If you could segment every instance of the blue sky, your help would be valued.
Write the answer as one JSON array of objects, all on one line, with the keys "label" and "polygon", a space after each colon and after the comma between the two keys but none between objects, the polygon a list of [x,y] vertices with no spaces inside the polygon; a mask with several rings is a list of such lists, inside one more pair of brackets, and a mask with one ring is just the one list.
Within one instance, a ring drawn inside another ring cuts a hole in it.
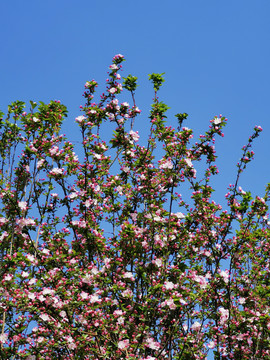
[{"label": "blue sky", "polygon": [[261,125],[264,131],[255,145],[255,159],[242,179],[241,184],[245,190],[251,189],[254,193],[263,194],[265,184],[270,181],[268,158],[270,152],[269,97],[270,71],[269,65],[270,49],[270,0],[230,0],[226,1],[212,0],[197,0],[141,1],[121,0],[117,1],[79,0],[35,1],[8,0],[0,3],[1,23],[0,42],[1,46],[0,69],[0,109],[5,112],[8,104],[14,100],[33,101],[59,99],[68,107],[69,117],[64,128],[66,134],[72,139],[75,133],[74,118],[80,114],[79,107],[83,102],[82,94],[85,81],[95,78],[104,90],[107,69],[113,56],[121,52],[126,58],[123,75],[132,74],[138,76],[139,87],[136,96],[137,104],[143,111],[138,121],[146,122],[153,94],[146,75],[155,72],[165,72],[166,81],[160,93],[160,99],[170,106],[168,122],[175,126],[174,113],[186,112],[190,115],[185,125],[194,129],[197,135],[205,131],[212,117],[221,113],[229,119],[224,138],[217,141],[218,162],[221,175],[217,180],[217,195],[223,197],[227,186],[235,177],[236,163],[241,155],[241,149],[255,125]]}]

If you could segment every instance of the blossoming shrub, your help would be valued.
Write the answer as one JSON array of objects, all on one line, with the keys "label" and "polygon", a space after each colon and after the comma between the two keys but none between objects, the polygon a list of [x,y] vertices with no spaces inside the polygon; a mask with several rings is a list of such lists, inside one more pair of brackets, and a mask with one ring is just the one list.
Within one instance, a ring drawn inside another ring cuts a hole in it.
[{"label": "blossoming shrub", "polygon": [[[257,126],[243,149],[243,155],[237,166],[236,182],[228,188],[226,210],[212,199],[211,177],[218,173],[214,146],[215,136],[223,136],[222,130],[226,123],[224,116],[211,119],[208,131],[192,144],[192,130],[183,126],[188,114],[177,114],[178,126],[175,130],[165,122],[167,105],[158,100],[157,93],[164,80],[162,74],[150,74],[155,94],[150,113],[148,141],[142,145],[135,121],[140,111],[135,103],[136,78],[130,75],[121,83],[120,69],[124,56],[116,55],[109,69],[106,92],[94,103],[94,93],[98,84],[93,80],[86,83],[84,95],[86,103],[76,120],[82,133],[81,153],[76,155],[73,144],[60,134],[61,124],[67,114],[66,107],[54,100],[48,104],[31,102],[30,112],[25,112],[23,103],[18,101],[9,106],[7,116],[1,115],[0,225],[1,287],[1,315],[0,354],[2,359],[138,359],[143,360],[166,359],[206,359],[210,352],[218,359],[270,359],[269,270],[270,237],[268,216],[269,184],[264,197],[253,197],[239,186],[239,176],[253,156],[252,143],[262,129]],[[118,100],[123,88],[131,93],[132,105]],[[108,127],[114,125],[114,131],[108,135]]]}]

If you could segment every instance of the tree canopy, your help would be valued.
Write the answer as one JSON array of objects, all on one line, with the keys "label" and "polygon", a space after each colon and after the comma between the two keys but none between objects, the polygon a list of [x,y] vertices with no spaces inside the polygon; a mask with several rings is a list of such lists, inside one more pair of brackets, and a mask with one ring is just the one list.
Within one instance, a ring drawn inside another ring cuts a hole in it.
[{"label": "tree canopy", "polygon": [[[174,129],[166,118],[167,105],[158,99],[157,94],[164,81],[163,74],[151,74],[148,79],[153,83],[154,97],[148,120],[150,133],[144,145],[136,128],[137,117],[141,112],[135,102],[137,77],[129,75],[121,81],[120,73],[124,57],[118,53],[113,59],[104,93],[96,101],[95,92],[98,85],[94,79],[85,83],[85,104],[76,120],[81,132],[80,154],[76,153],[75,145],[61,133],[61,125],[67,115],[67,108],[58,101],[47,103],[31,101],[27,112],[22,101],[11,103],[6,116],[1,112],[0,131],[0,277],[1,315],[0,354],[2,359],[84,359],[95,360],[133,359],[143,360],[166,359],[205,359],[212,354],[215,359],[270,359],[269,268],[270,236],[268,210],[270,183],[266,187],[265,195],[260,197],[243,190],[240,185],[240,176],[253,157],[252,145],[262,130],[258,125],[248,140],[236,169],[235,182],[228,187],[225,207],[214,201],[212,178],[217,175],[215,138],[222,135],[227,119],[221,116],[213,118],[207,131],[196,141],[192,140],[193,130],[185,126],[189,114],[177,113],[178,126]],[[125,91],[131,94],[121,103]]]}]

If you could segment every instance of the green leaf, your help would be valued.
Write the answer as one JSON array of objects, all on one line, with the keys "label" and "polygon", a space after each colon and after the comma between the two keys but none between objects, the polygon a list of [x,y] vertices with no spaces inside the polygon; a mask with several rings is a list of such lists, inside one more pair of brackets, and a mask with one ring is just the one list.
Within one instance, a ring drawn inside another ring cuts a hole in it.
[{"label": "green leaf", "polygon": [[137,80],[138,78],[134,76],[130,75],[128,75],[125,79],[124,77],[123,86],[123,87],[129,91],[134,92],[138,86],[137,84]]},{"label": "green leaf", "polygon": [[158,91],[162,84],[165,80],[163,76],[161,76],[165,74],[166,73],[157,74],[159,73],[155,73],[147,75],[149,76],[149,80],[152,81],[152,82],[154,86],[154,90],[157,91]]}]

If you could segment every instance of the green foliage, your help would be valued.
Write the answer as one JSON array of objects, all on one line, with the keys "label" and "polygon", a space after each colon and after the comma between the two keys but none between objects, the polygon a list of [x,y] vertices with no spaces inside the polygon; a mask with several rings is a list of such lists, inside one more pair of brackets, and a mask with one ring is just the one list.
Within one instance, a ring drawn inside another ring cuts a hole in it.
[{"label": "green foliage", "polygon": [[137,80],[138,78],[134,76],[130,75],[129,75],[125,78],[124,79],[123,84],[123,88],[124,88],[131,92],[135,92],[135,90],[136,90],[138,86],[137,84]]},{"label": "green foliage", "polygon": [[151,105],[152,109],[150,113],[150,118],[152,119],[156,118],[163,119],[161,118],[166,118],[165,113],[169,108],[165,103],[160,101],[161,102],[153,102],[155,103]]},{"label": "green foliage", "polygon": [[159,91],[160,88],[162,84],[165,80],[163,76],[166,73],[157,74],[159,73],[153,73],[148,75],[150,81],[152,81],[154,88],[155,92]]},{"label": "green foliage", "polygon": [[188,115],[187,113],[179,113],[174,116],[176,116],[180,127],[182,126],[183,120],[187,119]]}]

